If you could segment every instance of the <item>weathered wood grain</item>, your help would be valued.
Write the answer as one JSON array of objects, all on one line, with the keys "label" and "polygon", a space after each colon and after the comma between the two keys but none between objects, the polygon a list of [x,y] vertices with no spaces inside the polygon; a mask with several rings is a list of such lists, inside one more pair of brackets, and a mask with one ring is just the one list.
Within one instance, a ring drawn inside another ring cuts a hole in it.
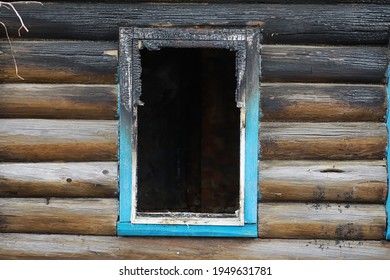
[{"label": "weathered wood grain", "polygon": [[[0,161],[31,161],[35,162],[44,161],[117,161],[117,121],[55,120],[11,119],[0,119]],[[383,159],[387,142],[387,133],[385,125],[381,123],[287,123],[274,122],[276,123],[260,123],[260,132],[262,159],[291,159],[295,160],[304,159]]]},{"label": "weathered wood grain", "polygon": [[315,202],[338,202],[384,203],[387,196],[387,180],[386,161],[282,161],[261,161],[259,164],[259,190],[263,201],[273,202],[280,201]]},{"label": "weathered wood grain", "polygon": [[[261,88],[261,108],[263,116],[262,121],[332,121],[336,122],[343,121],[383,121],[387,108],[385,86],[381,85],[335,84],[272,83],[262,83]],[[117,85],[97,85],[63,84],[59,85],[47,84],[0,84],[0,118],[51,118],[74,119],[116,119],[117,97]]]},{"label": "weathered wood grain", "polygon": [[64,84],[60,85],[52,84],[0,84],[0,118],[46,118],[69,119],[115,119],[117,107],[118,90],[116,86],[112,85],[82,85],[78,84],[68,85]]},{"label": "weathered wood grain", "polygon": [[[287,161],[261,161],[259,169],[260,178],[259,185],[259,190],[262,196],[262,201],[270,202],[275,201],[324,202],[350,202],[383,203],[387,196],[387,182],[386,163],[382,161]],[[0,197],[95,197],[108,198],[117,196],[117,162],[93,162],[79,163],[73,162],[71,163],[0,163]]]},{"label": "weathered wood grain", "polygon": [[[344,239],[383,239],[386,226],[386,214],[384,205],[348,204],[314,204],[292,203],[259,203],[259,237],[264,238],[321,238]],[[49,199],[31,198],[0,198],[0,232],[27,233],[62,233],[81,234],[114,235],[116,226],[117,204],[117,199],[91,199],[83,198],[65,199],[53,198]]]},{"label": "weathered wood grain", "polygon": [[84,162],[82,163],[72,162],[70,163],[0,163],[0,197],[66,197],[113,198],[117,196],[118,189],[117,182],[117,162]]},{"label": "weathered wood grain", "polygon": [[262,122],[260,126],[261,158],[265,160],[276,159],[287,159],[291,160],[306,159],[350,159],[354,160],[361,159],[384,159],[387,142],[387,135],[386,128],[384,123],[370,123],[366,122],[352,123],[292,123],[270,122]]},{"label": "weathered wood grain", "polygon": [[135,237],[87,236],[27,234],[11,234],[0,234],[0,259],[77,259],[100,259],[104,260],[108,259],[119,260],[139,259],[148,260],[178,259],[184,260],[213,259],[217,260],[224,259],[236,260],[241,259],[282,259],[327,259],[331,260],[352,259],[364,260],[369,259],[390,260],[390,243],[385,241],[365,241],[311,240],[261,239],[244,239],[208,238],[161,238]]},{"label": "weathered wood grain", "polygon": [[[8,44],[4,41],[0,43],[0,49],[4,52],[0,56],[0,82],[7,83],[19,82],[40,83],[84,83],[89,84],[104,83],[117,84],[117,42],[79,41],[13,41],[20,75],[26,80],[20,80],[15,74],[14,64]],[[388,60],[386,47],[348,46],[350,47],[322,46],[272,45],[264,45],[262,49],[262,82],[324,82],[353,83],[384,83]]]},{"label": "weathered wood grain", "polygon": [[384,74],[388,65],[387,49],[378,47],[338,47],[308,46],[294,46],[273,45],[262,48],[262,75],[264,81],[281,82],[285,81],[294,82],[341,82],[364,83],[385,83]]},{"label": "weathered wood grain", "polygon": [[[308,161],[261,161],[259,171],[260,177],[259,190],[262,195],[262,201],[288,201],[317,202],[321,201],[383,203],[387,195],[387,182],[386,163],[382,161],[334,161],[330,162],[322,161],[318,162]],[[77,163],[0,163],[0,196],[7,197],[115,197],[117,190],[117,162],[99,162]]]},{"label": "weathered wood grain", "polygon": [[380,85],[333,84],[270,83],[263,83],[261,86],[261,108],[263,116],[262,121],[320,121],[383,121],[386,113],[387,104],[386,101],[386,90],[384,86]]},{"label": "weathered wood grain", "polygon": [[117,199],[77,198],[70,199],[52,198],[0,198],[0,232],[40,233],[88,234],[99,235],[116,235],[117,207]]},{"label": "weathered wood grain", "polygon": [[360,204],[326,204],[282,203],[260,203],[258,210],[258,226],[260,238],[296,238],[303,239],[307,238],[342,239],[351,239],[356,240],[371,239],[375,239],[379,240],[383,239],[386,228],[386,212],[383,204],[374,205]]},{"label": "weathered wood grain", "polygon": [[[76,41],[14,41],[13,46],[20,76],[22,76],[25,82],[64,83],[80,83],[91,84],[100,83],[104,84],[116,82],[117,64],[117,58],[109,53],[113,48],[117,48],[116,42],[98,42]],[[15,75],[15,69],[13,59],[7,42],[3,40],[0,44],[0,49],[4,52],[0,56],[0,82],[23,82],[20,78]]]},{"label": "weathered wood grain", "polygon": [[[45,39],[56,38],[90,40],[118,40],[118,27],[122,25],[187,26],[221,25],[228,26],[236,25],[241,26],[252,25],[259,26],[262,30],[265,43],[340,44],[386,44],[388,40],[390,5],[357,5],[345,4],[317,5],[313,4],[305,5],[241,4],[195,4],[191,5],[169,4],[125,4],[101,3],[97,5],[82,3],[75,5],[71,3],[46,3],[42,5],[17,5],[18,9],[31,32],[22,34],[24,37]],[[3,11],[2,20],[9,28],[12,36],[17,36],[18,23],[12,11]]]},{"label": "weathered wood grain", "polygon": [[117,121],[65,120],[21,119],[0,119],[0,161],[32,161],[32,162],[45,161],[117,161]]}]

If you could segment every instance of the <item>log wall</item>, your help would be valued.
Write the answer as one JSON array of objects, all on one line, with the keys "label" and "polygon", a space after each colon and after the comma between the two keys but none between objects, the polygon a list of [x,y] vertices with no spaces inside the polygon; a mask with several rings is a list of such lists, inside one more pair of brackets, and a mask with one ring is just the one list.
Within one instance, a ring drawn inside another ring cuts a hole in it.
[{"label": "log wall", "polygon": [[[22,81],[16,75],[10,48],[6,40],[0,41],[0,259],[45,258],[141,259],[160,258],[270,259],[307,258],[390,259],[390,246],[383,241],[386,225],[385,202],[388,194],[386,160],[387,132],[384,122],[387,108],[385,73],[389,63],[390,6],[387,0],[282,1],[249,1],[251,3],[197,5],[134,3],[79,3],[75,5],[64,1],[46,2],[42,5],[17,5],[30,31],[11,41]],[[117,70],[118,26],[135,24],[142,25],[189,25],[258,26],[263,34],[262,58],[260,139],[258,227],[259,238],[247,240],[203,238],[187,239],[165,238],[115,238],[118,206],[117,171]],[[11,11],[0,14],[12,37],[16,37],[17,23]],[[181,255],[169,253],[172,245]]]}]

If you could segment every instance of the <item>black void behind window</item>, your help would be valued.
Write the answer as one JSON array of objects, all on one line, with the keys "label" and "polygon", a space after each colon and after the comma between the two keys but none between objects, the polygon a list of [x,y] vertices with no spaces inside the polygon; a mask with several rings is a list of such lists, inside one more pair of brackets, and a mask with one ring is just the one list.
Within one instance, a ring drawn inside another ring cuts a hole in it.
[{"label": "black void behind window", "polygon": [[137,189],[137,212],[175,212],[220,213],[234,214],[239,208],[240,148],[240,111],[235,101],[236,82],[235,71],[236,51],[220,48],[162,48],[158,50],[149,50],[145,48],[140,51],[142,71],[141,75],[142,91],[141,98],[143,106],[138,106]]}]

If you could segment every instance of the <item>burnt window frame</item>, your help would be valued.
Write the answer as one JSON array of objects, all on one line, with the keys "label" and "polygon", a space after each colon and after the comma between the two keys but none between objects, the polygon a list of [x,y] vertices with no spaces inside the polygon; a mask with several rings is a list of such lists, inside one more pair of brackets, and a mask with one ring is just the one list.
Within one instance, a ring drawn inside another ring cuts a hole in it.
[{"label": "burnt window frame", "polygon": [[[155,236],[222,236],[257,237],[258,169],[259,141],[259,111],[260,89],[259,83],[260,73],[260,31],[256,28],[199,28],[121,27],[120,31],[119,50],[119,73],[120,77],[119,88],[120,99],[119,104],[119,218],[117,225],[117,235],[134,236],[146,235]],[[236,216],[233,220],[226,218],[207,217],[207,212],[200,220],[189,212],[182,215],[178,213],[171,215],[170,222],[166,223],[166,217],[145,219],[136,215],[137,167],[137,107],[142,105],[141,97],[142,93],[141,82],[141,60],[140,51],[143,48],[157,51],[162,48],[214,48],[228,49],[236,52],[236,90],[235,99],[237,106],[240,110],[240,208]]]}]

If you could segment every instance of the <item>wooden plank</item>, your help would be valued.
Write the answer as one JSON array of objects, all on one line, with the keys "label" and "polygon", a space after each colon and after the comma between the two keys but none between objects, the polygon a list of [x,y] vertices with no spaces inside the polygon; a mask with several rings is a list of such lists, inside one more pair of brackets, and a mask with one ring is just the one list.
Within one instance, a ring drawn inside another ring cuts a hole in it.
[{"label": "wooden plank", "polygon": [[381,85],[334,84],[272,83],[263,83],[261,87],[261,94],[262,99],[261,108],[263,114],[262,121],[268,121],[335,121],[383,121],[387,107],[385,86]]},{"label": "wooden plank", "polygon": [[[43,161],[117,161],[117,121],[50,120],[14,119],[0,119],[0,161],[32,161],[36,162]],[[385,124],[381,123],[276,123],[262,123],[260,129],[260,135],[262,159],[354,159],[383,159],[387,143],[387,133]]]},{"label": "wooden plank", "polygon": [[117,260],[140,259],[148,260],[153,259],[159,260],[166,259],[192,260],[205,259],[229,259],[233,260],[244,259],[328,259],[332,260],[341,259],[373,259],[386,260],[390,259],[390,243],[385,241],[361,241],[315,240],[259,239],[241,239],[238,243],[237,239],[219,238],[166,238],[134,237],[130,238],[122,237],[100,236],[49,235],[35,234],[0,234],[0,259],[100,259],[104,260],[111,259]]},{"label": "wooden plank", "polygon": [[0,161],[30,161],[34,162],[41,161],[117,161],[117,121],[66,120],[0,119]]},{"label": "wooden plank", "polygon": [[[387,48],[383,47],[352,46],[346,47],[279,45],[263,45],[262,52],[262,74],[263,82],[333,82],[356,83],[384,83],[384,77],[387,67]],[[84,83],[88,84],[109,83],[113,84],[117,82],[117,42],[81,41],[13,41],[20,76],[24,78],[24,82],[36,83]],[[15,68],[8,42],[0,42],[0,48],[3,52],[0,62],[0,82],[4,83],[23,82],[15,74]]]},{"label": "wooden plank", "polygon": [[[341,82],[364,83],[385,83],[384,76],[388,61],[386,48],[376,47],[338,47],[308,46],[294,46],[272,45],[268,48],[262,48],[262,59],[263,69],[262,73],[264,81],[281,82],[285,81],[294,82]],[[376,60],[380,57],[381,61]]]},{"label": "wooden plank", "polygon": [[0,84],[0,118],[47,118],[70,119],[114,119],[116,115],[118,90],[116,86],[112,85],[86,85],[74,84],[70,85],[38,84]]},{"label": "wooden plank", "polygon": [[0,197],[76,197],[84,197],[113,198],[117,196],[118,187],[117,184],[117,162],[89,162],[81,163],[74,162],[70,163],[0,163]]},{"label": "wooden plank", "polygon": [[[252,25],[260,26],[264,35],[264,43],[341,44],[387,44],[389,23],[390,6],[363,4],[358,5],[344,4],[318,5],[314,4],[304,5],[240,4],[195,4],[191,5],[169,4],[124,4],[102,3],[95,5],[84,3],[73,4],[56,2],[42,5],[17,5],[18,10],[31,31],[23,34],[24,37],[48,39],[55,38],[90,40],[118,40],[118,26],[129,25],[151,25],[160,26],[164,25],[191,26],[230,26],[234,25],[241,26]],[[17,36],[18,23],[12,11],[3,11],[2,20],[9,28],[11,35]]]},{"label": "wooden plank", "polygon": [[[97,42],[75,41],[15,41],[12,43],[15,52],[15,56],[20,76],[24,77],[24,82],[29,82],[37,83],[41,82],[48,83],[77,83],[92,84],[99,83],[104,84],[116,82],[117,62],[117,58],[110,53],[110,51],[117,48],[116,42]],[[1,56],[0,70],[1,82],[23,82],[20,78],[15,75],[15,69],[13,59],[7,41],[0,42],[0,48],[4,52]]]},{"label": "wooden plank", "polygon": [[260,203],[258,208],[259,222],[258,226],[260,238],[297,238],[301,239],[310,238],[339,239],[351,239],[355,240],[372,239],[383,240],[386,227],[386,214],[384,205],[350,204],[331,204],[325,203],[319,204],[291,203]]},{"label": "wooden plank", "polygon": [[[262,99],[261,106],[264,121],[383,121],[387,109],[385,85],[335,84],[272,83],[262,83],[261,88]],[[50,118],[73,119],[112,119],[116,118],[117,100],[117,85],[97,85],[63,84],[59,85],[47,84],[0,84],[0,118]]]},{"label": "wooden plank", "polygon": [[[262,196],[262,201],[296,201],[311,202],[316,201],[357,202],[380,203],[385,201],[387,196],[386,167],[386,161],[359,161],[341,162],[335,161],[329,162],[323,161],[319,162],[307,161],[261,161],[260,166],[260,192]],[[0,197],[7,197],[115,197],[117,190],[117,162],[99,162],[77,163],[0,163]]]},{"label": "wooden plank", "polygon": [[261,161],[259,169],[260,178],[259,189],[263,201],[271,202],[282,201],[309,202],[337,202],[384,203],[387,196],[387,182],[386,161],[380,161]]},{"label": "wooden plank", "polygon": [[260,132],[262,159],[268,160],[273,159],[289,159],[293,160],[306,159],[351,159],[355,160],[360,159],[383,159],[385,153],[387,142],[387,133],[385,123],[295,123],[265,122],[260,124]]},{"label": "wooden plank", "polygon": [[70,199],[52,198],[0,198],[0,232],[17,233],[53,233],[76,234],[109,235],[115,235],[116,231],[117,209],[117,199],[77,198]]}]

